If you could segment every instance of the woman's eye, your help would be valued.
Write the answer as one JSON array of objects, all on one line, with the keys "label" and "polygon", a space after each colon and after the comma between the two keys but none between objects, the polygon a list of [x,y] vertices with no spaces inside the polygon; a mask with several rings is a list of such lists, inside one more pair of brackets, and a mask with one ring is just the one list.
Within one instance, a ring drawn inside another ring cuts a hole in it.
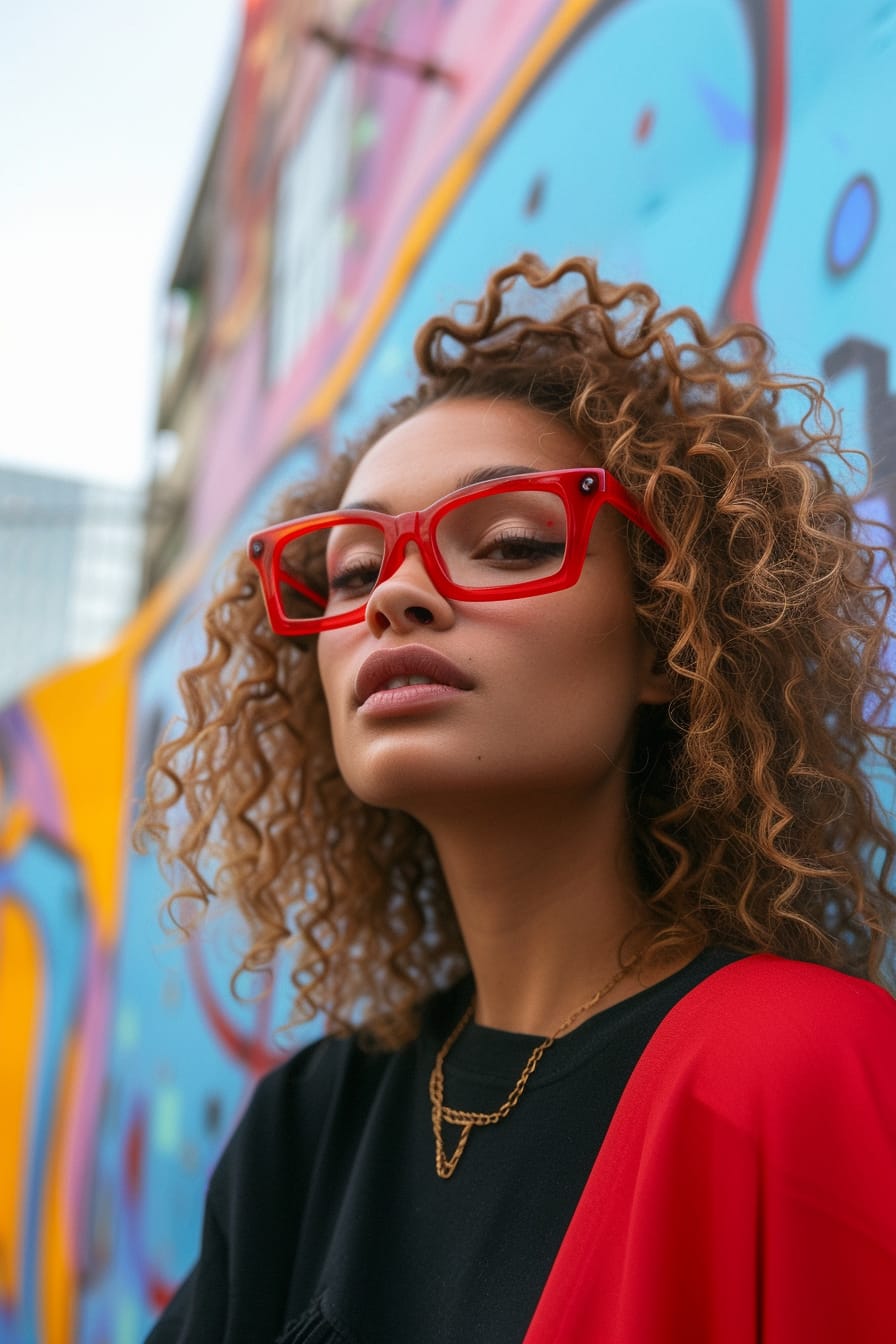
[{"label": "woman's eye", "polygon": [[351,562],[340,564],[329,577],[329,590],[331,597],[362,595],[372,590],[379,575],[381,564],[379,560],[359,558]]},{"label": "woman's eye", "polygon": [[534,566],[547,561],[562,558],[565,551],[565,541],[544,538],[516,533],[506,533],[496,537],[491,537],[483,541],[472,558],[508,567],[520,567]]}]

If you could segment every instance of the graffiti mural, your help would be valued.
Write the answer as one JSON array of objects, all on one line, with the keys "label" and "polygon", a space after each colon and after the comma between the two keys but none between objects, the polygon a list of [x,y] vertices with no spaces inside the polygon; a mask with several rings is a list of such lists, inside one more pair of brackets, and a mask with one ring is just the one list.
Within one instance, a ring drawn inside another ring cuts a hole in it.
[{"label": "graffiti mural", "polygon": [[136,1344],[194,1257],[206,1179],[259,1074],[315,1032],[277,1034],[289,1011],[281,976],[268,997],[228,989],[240,927],[215,913],[202,938],[185,942],[164,932],[158,914],[166,889],[152,859],[132,854],[127,840],[151,747],[177,711],[176,674],[201,651],[200,611],[215,569],[260,521],[285,483],[314,469],[408,385],[412,339],[419,323],[460,296],[477,294],[488,271],[525,249],[555,260],[576,251],[595,255],[609,278],[648,280],[669,304],[690,303],[712,320],[755,319],[776,338],[779,366],[825,377],[849,441],[873,462],[866,516],[886,521],[896,513],[896,383],[888,297],[893,291],[895,169],[885,128],[896,99],[896,2],[887,0],[634,0],[492,0],[361,0],[329,6],[327,23],[312,24],[296,0],[252,0],[219,144],[209,351],[202,370],[200,461],[187,562],[143,609],[107,658],[40,684],[0,714],[0,1000],[5,1011],[0,1126],[0,1344]]}]

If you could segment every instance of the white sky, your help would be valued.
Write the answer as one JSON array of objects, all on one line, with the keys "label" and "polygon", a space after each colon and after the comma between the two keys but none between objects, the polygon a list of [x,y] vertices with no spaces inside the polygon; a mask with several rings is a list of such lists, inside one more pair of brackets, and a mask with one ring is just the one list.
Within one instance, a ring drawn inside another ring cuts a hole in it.
[{"label": "white sky", "polygon": [[129,485],[144,479],[147,472],[157,385],[163,296],[227,85],[241,25],[240,0],[2,0],[0,28],[0,462]]}]

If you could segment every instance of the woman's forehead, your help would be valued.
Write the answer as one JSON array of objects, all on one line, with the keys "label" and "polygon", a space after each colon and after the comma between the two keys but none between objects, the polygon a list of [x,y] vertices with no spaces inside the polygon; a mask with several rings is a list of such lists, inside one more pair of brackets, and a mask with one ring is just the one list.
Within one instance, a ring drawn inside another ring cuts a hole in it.
[{"label": "woman's forehead", "polygon": [[344,492],[342,504],[382,507],[391,512],[423,506],[461,486],[474,475],[504,474],[508,468],[522,471],[547,470],[585,465],[590,459],[583,443],[569,427],[545,413],[509,400],[459,400],[431,405],[389,431],[370,448],[356,468]]}]

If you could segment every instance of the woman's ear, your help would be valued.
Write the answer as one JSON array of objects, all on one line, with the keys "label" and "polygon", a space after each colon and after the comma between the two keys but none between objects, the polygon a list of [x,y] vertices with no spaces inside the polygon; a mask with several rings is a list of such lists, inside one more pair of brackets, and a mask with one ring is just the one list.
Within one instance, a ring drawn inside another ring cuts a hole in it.
[{"label": "woman's ear", "polygon": [[644,655],[642,669],[640,703],[647,704],[659,704],[668,703],[672,698],[674,693],[671,676],[668,671],[665,659],[648,641],[644,640],[643,649]]}]

